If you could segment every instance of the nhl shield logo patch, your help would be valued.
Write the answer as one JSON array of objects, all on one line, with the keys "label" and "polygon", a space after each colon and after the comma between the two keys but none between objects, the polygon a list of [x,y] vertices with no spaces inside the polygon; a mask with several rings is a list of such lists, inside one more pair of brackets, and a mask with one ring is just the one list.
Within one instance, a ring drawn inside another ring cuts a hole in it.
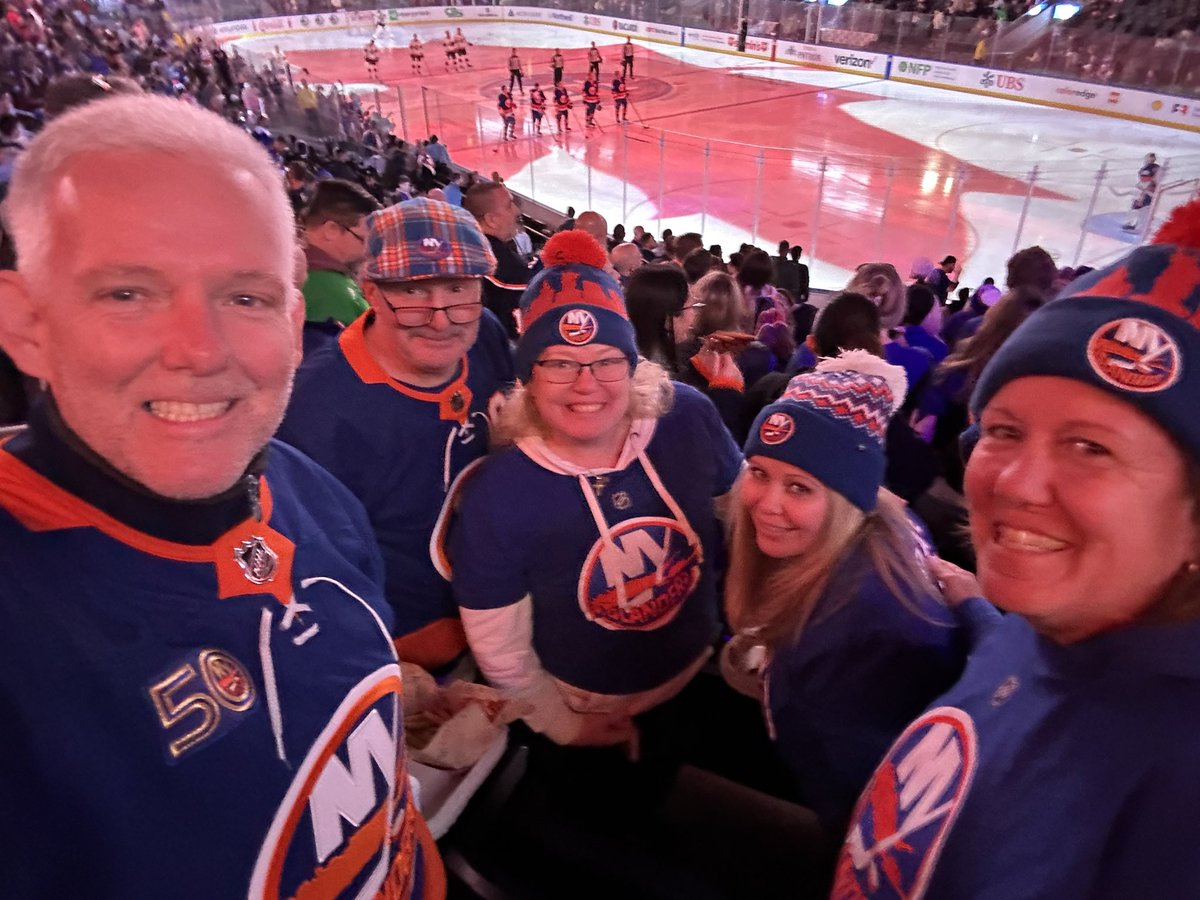
[{"label": "nhl shield logo patch", "polygon": [[249,539],[241,542],[234,552],[235,559],[247,580],[257,585],[265,584],[273,580],[278,567],[278,556],[260,536],[253,536]]}]

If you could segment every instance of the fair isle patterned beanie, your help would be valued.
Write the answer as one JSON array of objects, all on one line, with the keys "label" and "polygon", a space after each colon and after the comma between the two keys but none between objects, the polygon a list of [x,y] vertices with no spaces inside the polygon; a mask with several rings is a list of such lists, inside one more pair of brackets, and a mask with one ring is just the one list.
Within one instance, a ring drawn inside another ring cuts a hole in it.
[{"label": "fair isle patterned beanie", "polygon": [[1196,411],[1200,390],[1200,208],[1199,199],[1178,208],[1149,245],[1139,247],[1114,264],[1073,281],[1058,298],[1039,309],[1015,330],[984,368],[970,401],[975,418],[1005,384],[1020,377],[1055,376],[1081,381],[1129,403],[1151,418],[1200,461],[1200,414]]},{"label": "fair isle patterned beanie", "polygon": [[790,381],[782,397],[759,412],[744,448],[745,457],[764,456],[793,465],[808,473],[867,513],[874,509],[886,466],[884,443],[888,423],[907,393],[907,380],[904,370],[864,350],[853,350],[820,361],[813,372],[797,375]]}]

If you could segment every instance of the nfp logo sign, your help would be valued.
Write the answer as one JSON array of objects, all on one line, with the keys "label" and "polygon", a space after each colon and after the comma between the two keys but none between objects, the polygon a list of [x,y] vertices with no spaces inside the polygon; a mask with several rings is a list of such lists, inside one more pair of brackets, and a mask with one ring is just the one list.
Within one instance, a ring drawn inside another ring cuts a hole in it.
[{"label": "nfp logo sign", "polygon": [[833,897],[892,897],[914,900],[923,896],[944,843],[971,786],[977,760],[977,741],[973,721],[962,711],[951,706],[931,710],[907,728],[890,749],[861,796],[838,861]]},{"label": "nfp logo sign", "polygon": [[916,63],[901,60],[899,63],[898,68],[901,73],[917,77],[922,77],[927,75],[933,68],[932,64]]},{"label": "nfp logo sign", "polygon": [[656,517],[638,517],[622,523],[605,537],[598,538],[587,557],[581,573],[578,589],[579,606],[587,619],[608,630],[655,630],[673,620],[698,583],[702,560],[700,545],[674,520]]}]

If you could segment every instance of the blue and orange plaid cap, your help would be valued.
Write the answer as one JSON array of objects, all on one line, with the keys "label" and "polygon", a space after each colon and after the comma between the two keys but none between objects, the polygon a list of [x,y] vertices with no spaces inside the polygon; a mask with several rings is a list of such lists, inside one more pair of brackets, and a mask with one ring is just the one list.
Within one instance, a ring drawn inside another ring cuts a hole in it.
[{"label": "blue and orange plaid cap", "polygon": [[361,276],[371,281],[392,282],[451,277],[484,277],[496,271],[496,261],[487,239],[480,230],[473,216],[463,208],[424,197],[402,202],[372,214],[366,219],[367,233],[366,240],[367,254]]},{"label": "blue and orange plaid cap", "polygon": [[1007,382],[1026,376],[1056,376],[1082,381],[1129,403],[1153,419],[1189,451],[1193,459],[1200,460],[1200,417],[1196,414],[1200,385],[1200,248],[1157,243],[1137,248],[1117,262],[1072,282],[1060,297],[1035,312],[1013,332],[985,367],[972,395],[971,408],[976,418]]}]

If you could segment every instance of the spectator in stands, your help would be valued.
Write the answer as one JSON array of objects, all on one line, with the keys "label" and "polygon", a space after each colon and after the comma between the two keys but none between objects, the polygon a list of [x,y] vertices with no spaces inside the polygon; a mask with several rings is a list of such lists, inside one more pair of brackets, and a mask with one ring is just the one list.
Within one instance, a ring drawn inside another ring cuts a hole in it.
[{"label": "spectator in stands", "polygon": [[[640,356],[617,283],[603,271],[604,247],[575,232],[553,236],[544,249],[547,266],[522,297],[523,333],[517,347],[518,388],[506,399],[495,428],[507,445],[492,454],[466,483],[450,547],[454,588],[474,657],[490,682],[530,704],[525,722],[544,737],[531,742],[530,770],[534,778],[552,783],[549,801],[556,814],[595,826],[638,819],[665,795],[682,751],[712,729],[711,718],[689,712],[688,686],[704,665],[719,630],[716,588],[720,535],[713,499],[729,491],[742,459],[707,400],[684,385],[672,384],[661,367]],[[650,546],[661,546],[665,556],[628,555],[625,565],[613,565],[619,547]],[[591,328],[593,338],[584,345],[571,340],[577,324]],[[675,267],[643,267],[642,272],[683,276]],[[631,756],[623,746],[637,734],[641,752]]]},{"label": "spectator in stands", "polygon": [[735,433],[743,414],[744,401],[742,395],[744,387],[755,383],[774,367],[773,352],[754,336],[742,330],[743,314],[742,295],[734,279],[724,272],[711,271],[691,287],[688,302],[695,314],[689,333],[678,335],[679,379],[703,391],[713,402],[730,432]]},{"label": "spectator in stands", "polygon": [[945,342],[941,340],[942,322],[942,307],[931,289],[926,284],[916,283],[908,287],[906,293],[906,311],[900,327],[907,345],[924,348],[930,353],[935,363],[939,363],[947,356],[949,351]]},{"label": "spectator in stands", "polygon": [[605,218],[595,211],[588,210],[579,214],[576,220],[575,229],[583,231],[589,234],[603,246],[607,247],[608,235],[608,227]]},{"label": "spectator in stands", "polygon": [[[928,897],[1067,896],[1081,892],[1120,898],[1200,895],[1200,875],[1190,858],[1194,813],[1200,794],[1193,766],[1200,747],[1190,723],[1200,700],[1196,655],[1200,582],[1197,474],[1200,464],[1196,411],[1200,368],[1192,364],[1200,343],[1187,297],[1196,295],[1200,254],[1192,245],[1148,245],[1072,286],[1066,297],[1047,304],[1017,329],[984,370],[970,404],[982,431],[968,463],[966,490],[978,560],[979,581],[946,565],[934,569],[972,640],[970,660],[960,682],[936,700],[886,756],[861,801],[843,852],[834,896],[879,896],[875,849],[896,834],[905,835],[905,861],[920,861]],[[928,758],[920,755],[942,736],[949,722],[955,734],[968,735],[975,766],[945,768],[942,809],[915,822],[896,800],[897,774]],[[1049,842],[1004,827],[1005,823],[1036,823],[1036,834],[1062,836]],[[1147,360],[1147,333],[1164,352]],[[1126,360],[1146,360],[1134,372]]]},{"label": "spectator in stands", "polygon": [[312,133],[317,133],[319,129],[318,109],[319,103],[318,96],[306,79],[302,79],[301,86],[296,92],[296,100],[298,107],[304,115],[307,126]]},{"label": "spectator in stands", "polygon": [[44,108],[44,118],[49,121],[71,108],[105,97],[142,92],[142,88],[133,79],[112,75],[104,76],[96,75],[73,74],[58,76],[50,81],[46,90]]},{"label": "spectator in stands", "polygon": [[694,284],[718,266],[714,257],[707,251],[702,248],[698,247],[687,254],[681,264],[689,283]]},{"label": "spectator in stands", "polygon": [[671,252],[671,260],[682,267],[685,260],[692,252],[703,248],[703,238],[699,233],[689,232],[678,236],[674,239]]},{"label": "spectator in stands", "polygon": [[[293,282],[294,224],[275,166],[251,138],[214,115],[160,96],[126,96],[85,105],[57,119],[33,142],[18,167],[4,212],[17,238],[21,271],[7,274],[0,289],[0,340],[21,366],[50,386],[26,430],[0,449],[0,541],[5,581],[0,606],[0,691],[6,711],[0,837],[15,855],[6,862],[4,894],[31,897],[156,895],[164,884],[180,900],[252,893],[263,861],[287,854],[286,885],[319,884],[327,862],[337,859],[345,878],[422,885],[442,880],[437,853],[403,778],[373,794],[353,823],[331,808],[306,820],[293,840],[272,829],[329,757],[355,752],[350,730],[376,718],[387,735],[402,728],[396,654],[381,624],[390,620],[362,507],[313,462],[271,438],[284,412],[300,349],[302,306]],[[383,773],[405,772],[404,745],[386,739],[371,750]],[[320,834],[326,826],[363,854],[322,854]],[[78,840],[67,866],[58,850],[65,816]],[[175,855],[185,826],[194,857]],[[181,684],[195,712],[179,714]]]},{"label": "spectator in stands", "polygon": [[499,319],[510,339],[515,340],[518,332],[515,312],[522,292],[540,266],[540,261],[531,265],[522,260],[512,242],[521,225],[520,208],[507,188],[495,182],[481,182],[470,189],[464,197],[464,207],[475,217],[480,229],[486,236],[497,264],[494,274],[485,277],[483,293],[485,306]]},{"label": "spectator in stands", "polygon": [[[902,501],[883,487],[886,427],[906,392],[903,371],[862,350],[821,361],[815,371],[794,376],[781,397],[758,414],[745,447],[747,465],[735,488],[730,517],[730,570],[726,580],[726,610],[735,635],[722,654],[722,671],[733,686],[764,701],[779,749],[799,786],[800,800],[817,814],[831,839],[837,840],[874,765],[910,719],[959,676],[964,662],[965,644],[941,600],[921,538]],[[848,394],[857,398],[851,412],[842,402]]]},{"label": "spectator in stands", "polygon": [[555,231],[565,231],[574,230],[576,223],[576,214],[574,206],[568,206],[566,212],[565,218]]},{"label": "spectator in stands", "polygon": [[940,303],[946,303],[949,292],[957,287],[960,274],[955,256],[950,255],[945,257],[938,266],[933,268],[926,279],[926,283],[934,293]]},{"label": "spectator in stands", "polygon": [[380,204],[362,188],[351,182],[332,179],[318,183],[311,199],[301,215],[308,274],[302,289],[305,301],[305,322],[322,323],[330,320],[347,326],[369,308],[356,279],[356,268],[367,252],[365,225],[366,216],[380,209]]},{"label": "spectator in stands", "polygon": [[425,152],[434,163],[436,165],[443,165],[450,166],[452,162],[449,152],[445,145],[441,143],[437,135],[432,133],[425,145]]},{"label": "spectator in stands", "polygon": [[965,307],[952,315],[945,322],[942,332],[942,339],[952,351],[963,341],[969,339],[982,325],[984,314],[1001,299],[1002,293],[996,285],[985,282],[970,297]]},{"label": "spectator in stands", "polygon": [[625,287],[625,301],[636,338],[638,350],[643,357],[661,366],[672,374],[677,374],[681,366],[676,347],[689,336],[699,308],[689,300],[689,286],[682,270],[674,266],[645,265],[634,271]]},{"label": "spectator in stands", "polygon": [[752,247],[741,261],[735,277],[743,294],[744,330],[752,333],[758,328],[758,317],[768,309],[777,309],[787,317],[790,312],[770,282],[774,274],[774,268],[770,257],[765,251]]},{"label": "spectator in stands", "polygon": [[906,304],[905,287],[895,267],[886,263],[869,263],[860,266],[846,288],[846,292],[863,294],[877,304],[879,308],[885,358],[894,365],[900,365],[905,369],[910,391],[922,384],[934,367],[934,362],[930,353],[919,347],[910,346],[903,340],[900,332],[896,330],[904,317]]},{"label": "spectator in stands", "polygon": [[387,599],[394,613],[396,648],[403,659],[435,671],[452,663],[466,647],[449,584],[430,559],[430,541],[439,512],[456,475],[486,452],[488,440],[487,409],[490,400],[513,380],[511,354],[500,324],[482,305],[482,282],[494,271],[495,261],[486,239],[465,209],[421,197],[372,214],[366,221],[368,254],[361,274],[363,292],[372,309],[342,332],[338,342],[325,344],[302,365],[280,437],[318,461],[364,503],[383,553]]},{"label": "spectator in stands", "polygon": [[1051,300],[1058,275],[1058,268],[1050,254],[1039,246],[1032,246],[1017,252],[1008,260],[1006,284],[1008,288],[1029,287],[1040,292],[1046,300]]},{"label": "spectator in stands", "polygon": [[638,247],[634,244],[626,242],[616,245],[610,253],[610,261],[613,268],[617,273],[621,284],[624,289],[627,285],[630,277],[636,269],[646,263]]},{"label": "spectator in stands", "polygon": [[800,273],[798,265],[789,255],[790,243],[784,240],[779,242],[777,255],[772,260],[774,269],[772,282],[775,286],[784,290],[793,298],[798,298],[801,292]]}]

